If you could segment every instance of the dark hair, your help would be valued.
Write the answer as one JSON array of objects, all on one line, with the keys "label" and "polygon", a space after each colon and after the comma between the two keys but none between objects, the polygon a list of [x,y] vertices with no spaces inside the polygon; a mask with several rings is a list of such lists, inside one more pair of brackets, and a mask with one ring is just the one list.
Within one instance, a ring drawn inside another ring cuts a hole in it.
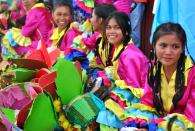
[{"label": "dark hair", "polygon": [[71,15],[73,15],[73,10],[72,6],[70,2],[66,0],[56,0],[53,4],[53,10],[54,12],[56,8],[64,6],[68,7],[70,11]]},{"label": "dark hair", "polygon": [[25,15],[21,17],[17,20],[16,19],[16,24],[15,24],[17,28],[21,28],[24,24],[25,26],[26,15]]},{"label": "dark hair", "polygon": [[131,37],[130,38],[131,33],[131,29],[130,20],[128,15],[122,12],[112,12],[114,13],[110,14],[111,15],[107,18],[106,23],[105,25],[107,26],[109,21],[111,20],[109,19],[113,19],[112,18],[116,20],[117,23],[121,29],[124,37],[123,44],[126,46],[128,43]]},{"label": "dark hair", "polygon": [[[185,54],[186,38],[186,34],[184,30],[181,26],[181,25],[174,23],[164,23],[157,27],[156,31],[154,33],[152,41],[152,49],[150,57],[150,62],[151,66],[149,69],[148,76],[148,82],[151,87],[152,87],[153,91],[153,100],[154,106],[156,109],[159,115],[163,116],[164,114],[163,104],[161,96],[161,67],[162,65],[161,64],[157,59],[155,52],[154,47],[161,36],[167,35],[175,33],[182,44],[183,52],[180,57],[177,64],[176,74],[175,89],[175,94],[172,101],[175,109],[177,106],[178,101],[182,98],[184,92],[185,76],[184,78],[185,62],[186,57]],[[154,73],[154,67],[156,71]]]},{"label": "dark hair", "polygon": [[39,0],[35,3],[43,3],[45,1],[41,0]]},{"label": "dark hair", "polygon": [[[111,4],[97,4],[94,9],[94,12],[97,17],[97,19],[102,18],[104,22],[112,12],[116,11],[116,8]],[[107,59],[106,62],[106,66],[110,66],[111,64],[111,59],[112,59],[111,57],[112,45],[111,45],[107,42],[105,38],[101,39],[103,38],[99,38],[96,42],[96,56],[99,56],[99,51],[98,53],[99,47],[99,43],[102,42],[102,50],[105,50],[105,54]]]},{"label": "dark hair", "polygon": [[43,0],[43,1],[45,5],[51,13],[52,9],[53,11],[53,0]]},{"label": "dark hair", "polygon": [[94,11],[95,15],[99,18],[103,18],[103,20],[106,20],[109,15],[113,12],[116,11],[116,7],[115,9],[114,5],[110,4],[97,4],[94,9]]}]

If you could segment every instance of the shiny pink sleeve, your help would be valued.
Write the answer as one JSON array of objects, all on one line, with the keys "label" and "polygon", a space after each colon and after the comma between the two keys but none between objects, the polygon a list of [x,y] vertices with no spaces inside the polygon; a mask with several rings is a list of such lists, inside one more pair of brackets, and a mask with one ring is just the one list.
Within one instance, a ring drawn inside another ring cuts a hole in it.
[{"label": "shiny pink sleeve", "polygon": [[72,29],[68,29],[70,30],[65,34],[62,42],[60,48],[60,50],[67,50],[65,49],[70,48],[70,46],[72,43],[75,37],[79,35],[81,32],[76,31],[75,29],[71,28]]},{"label": "shiny pink sleeve", "polygon": [[[193,67],[189,73],[188,81],[187,85],[188,85],[184,95],[183,97],[185,98],[185,96],[187,100],[188,98],[186,105],[186,107],[184,111],[184,115],[191,121],[195,123],[195,112],[194,114],[195,110],[195,67]],[[189,96],[187,95],[189,92]]]},{"label": "shiny pink sleeve", "polygon": [[141,103],[146,105],[149,106],[154,107],[153,104],[153,93],[152,88],[148,85],[148,81],[144,82],[146,83],[144,89],[144,93],[142,97],[141,98]]},{"label": "shiny pink sleeve", "polygon": [[139,49],[133,45],[129,45],[121,55],[119,58],[118,73],[118,74],[123,81],[124,79],[127,84],[136,88],[143,88],[146,80],[147,74],[148,65],[148,61],[147,59]]},{"label": "shiny pink sleeve", "polygon": [[100,34],[99,32],[95,32],[91,37],[87,38],[82,38],[82,41],[86,46],[89,50],[95,50],[96,48],[96,41],[98,38]]},{"label": "shiny pink sleeve", "polygon": [[53,29],[51,29],[48,33],[47,39],[48,37],[46,44],[47,47],[50,47],[52,44],[52,40],[50,39],[53,33]]},{"label": "shiny pink sleeve", "polygon": [[40,19],[41,18],[37,15],[40,14],[35,11],[37,10],[31,10],[33,11],[29,11],[29,14],[28,12],[26,19],[25,24],[26,25],[22,26],[22,34],[27,37],[30,37],[36,30],[38,26]]}]

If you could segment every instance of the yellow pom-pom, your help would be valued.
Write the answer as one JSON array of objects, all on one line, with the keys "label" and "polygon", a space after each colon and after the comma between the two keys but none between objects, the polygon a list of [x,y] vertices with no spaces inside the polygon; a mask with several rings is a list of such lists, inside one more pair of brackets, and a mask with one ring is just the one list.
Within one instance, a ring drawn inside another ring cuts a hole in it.
[{"label": "yellow pom-pom", "polygon": [[67,131],[73,131],[74,129],[72,127],[68,127]]},{"label": "yellow pom-pom", "polygon": [[56,112],[60,112],[61,110],[61,105],[60,101],[56,99],[55,101],[54,99],[54,107],[56,111]]},{"label": "yellow pom-pom", "polygon": [[67,129],[70,125],[68,121],[66,119],[66,122],[65,120],[63,124],[62,122],[62,127],[65,129]]},{"label": "yellow pom-pom", "polygon": [[62,123],[66,121],[66,119],[64,115],[62,114],[60,114],[59,117],[59,119],[58,119],[60,123]]}]

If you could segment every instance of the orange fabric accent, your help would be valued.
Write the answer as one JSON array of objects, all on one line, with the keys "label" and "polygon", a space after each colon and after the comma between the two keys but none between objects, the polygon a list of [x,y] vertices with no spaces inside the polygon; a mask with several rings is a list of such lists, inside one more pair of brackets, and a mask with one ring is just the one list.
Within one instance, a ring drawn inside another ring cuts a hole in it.
[{"label": "orange fabric accent", "polygon": [[134,0],[134,2],[143,2],[147,3],[147,0]]}]

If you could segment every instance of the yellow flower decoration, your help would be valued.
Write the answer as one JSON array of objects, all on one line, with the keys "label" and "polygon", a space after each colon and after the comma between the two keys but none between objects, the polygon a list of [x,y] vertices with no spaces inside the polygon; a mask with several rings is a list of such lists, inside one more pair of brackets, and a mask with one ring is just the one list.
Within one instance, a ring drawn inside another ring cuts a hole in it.
[{"label": "yellow flower decoration", "polygon": [[54,101],[54,107],[57,113],[58,111],[58,114],[61,110],[61,104],[60,100],[56,99]]}]

